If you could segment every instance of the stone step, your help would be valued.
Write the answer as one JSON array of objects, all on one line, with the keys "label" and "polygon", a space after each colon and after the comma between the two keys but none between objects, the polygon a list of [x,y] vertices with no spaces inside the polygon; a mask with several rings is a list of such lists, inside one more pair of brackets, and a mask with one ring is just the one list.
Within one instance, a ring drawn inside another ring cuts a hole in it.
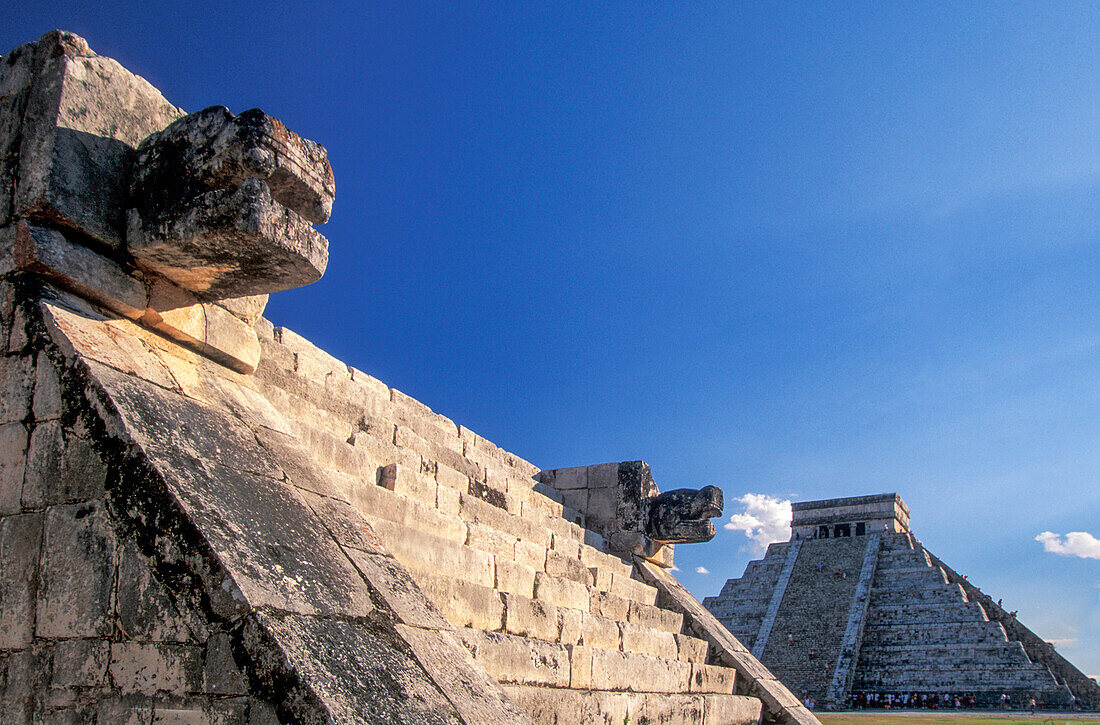
[{"label": "stone step", "polygon": [[949,644],[954,643],[961,646],[998,643],[1006,641],[1003,628],[992,622],[975,622],[969,619],[931,623],[916,623],[904,625],[890,625],[868,624],[864,631],[864,647]]},{"label": "stone step", "polygon": [[[341,372],[327,364],[310,366],[324,372],[325,384],[280,369],[259,372],[267,393],[288,414],[302,438],[317,443],[319,431],[364,453],[382,465],[395,462],[428,470],[442,483],[464,491],[477,485],[508,502],[508,507],[518,514],[521,501],[533,499],[534,467],[465,431],[408,397],[360,373],[353,380],[347,371]],[[537,497],[536,507],[551,515],[561,515],[560,503],[543,496]],[[356,381],[365,377],[373,382],[357,390]],[[333,441],[320,441],[329,449],[337,447]],[[465,438],[480,441],[478,446],[471,445]],[[307,426],[315,430],[303,432],[300,426]]]},{"label": "stone step", "polygon": [[988,621],[985,611],[979,604],[972,602],[958,601],[950,603],[881,604],[873,596],[869,609],[875,623],[881,626],[894,624],[901,625],[964,621],[979,622]]},{"label": "stone step", "polygon": [[[348,493],[357,507],[372,521],[386,520],[425,535],[444,538],[486,553],[509,564],[502,565],[516,571],[522,579],[533,581],[534,572],[542,571],[571,577],[586,585],[595,583],[606,589],[649,604],[655,597],[655,589],[631,578],[632,566],[577,539],[584,531],[563,521],[552,531],[473,496],[460,493],[400,464],[392,464],[383,468],[378,480],[381,485],[373,486],[367,481],[353,482]],[[391,537],[403,537],[401,530],[390,528]]]},{"label": "stone step", "polygon": [[899,662],[914,664],[924,663],[939,668],[949,667],[986,666],[993,666],[1001,664],[1031,663],[1022,647],[1017,643],[1006,642],[998,645],[976,645],[957,647],[946,645],[936,645],[897,647],[865,647],[860,654],[859,661],[861,665],[873,667],[892,667]]},{"label": "stone step", "polygon": [[880,589],[874,594],[875,604],[880,607],[920,603],[943,603],[948,604],[965,603],[967,600],[961,587],[954,585],[947,585],[942,587],[924,588],[918,590],[892,589]]},{"label": "stone step", "polygon": [[625,723],[659,723],[666,725],[754,725],[760,722],[763,706],[759,699],[742,696],[694,693],[666,695],[596,690],[582,691],[528,686],[504,685],[505,692],[539,725],[590,725],[597,722],[618,725]]},{"label": "stone step", "polygon": [[464,629],[459,631],[459,636],[476,660],[495,678],[503,684],[536,685],[582,689],[622,690],[651,692],[692,692],[730,694],[734,691],[736,675],[734,669],[643,654],[578,644],[565,644],[543,641],[513,634]]},{"label": "stone step", "polygon": [[900,568],[876,573],[875,584],[876,589],[916,588],[931,585],[948,584],[946,577],[939,568],[919,566],[908,568]]},{"label": "stone step", "polygon": [[625,652],[694,664],[704,664],[708,648],[704,641],[678,632],[682,624],[681,615],[635,602],[625,602],[625,606],[610,605],[612,595],[592,596],[588,610],[559,605],[545,599],[538,599],[512,593],[503,593],[497,588],[418,569],[408,564],[415,580],[452,624],[459,627],[469,627],[558,644]]},{"label": "stone step", "polygon": [[948,671],[918,667],[900,667],[857,674],[857,684],[853,689],[881,689],[885,691],[942,691],[955,692],[996,687],[1010,687],[1048,689],[1055,686],[1054,678],[1047,669],[1036,666],[1027,669],[1016,664],[1000,666],[964,668]]},{"label": "stone step", "polygon": [[1021,643],[1012,641],[1002,641],[998,642],[960,645],[928,644],[920,644],[864,647],[861,651],[861,658],[865,655],[884,658],[890,658],[905,660],[927,656],[982,656],[998,657],[1005,655],[1015,658],[1018,654],[1027,657]]}]

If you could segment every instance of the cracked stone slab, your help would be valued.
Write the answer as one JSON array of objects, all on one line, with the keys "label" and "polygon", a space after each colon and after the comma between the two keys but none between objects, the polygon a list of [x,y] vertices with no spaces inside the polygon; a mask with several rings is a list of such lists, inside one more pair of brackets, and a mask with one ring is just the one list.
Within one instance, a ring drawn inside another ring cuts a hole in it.
[{"label": "cracked stone slab", "polygon": [[400,723],[435,725],[475,725],[460,718],[455,709],[408,650],[393,633],[373,629],[363,623],[274,612],[262,611],[249,618],[242,632],[242,640],[253,661],[250,668],[253,680],[283,701],[276,708],[285,721],[322,724],[333,723]]},{"label": "cracked stone slab", "polygon": [[[195,576],[205,580],[214,604],[228,616],[262,606],[304,613],[364,617],[373,611],[368,587],[311,510],[283,478],[283,474],[260,447],[254,435],[242,422],[220,411],[92,361],[85,361],[95,380],[101,385],[120,418],[121,434],[133,440],[159,474],[162,484],[150,479],[147,491],[134,487],[111,492],[121,510],[138,519],[176,521],[182,517],[187,523],[157,533],[168,547],[181,551],[209,551],[215,560],[196,568]],[[226,572],[230,580],[217,584],[217,570]]]}]

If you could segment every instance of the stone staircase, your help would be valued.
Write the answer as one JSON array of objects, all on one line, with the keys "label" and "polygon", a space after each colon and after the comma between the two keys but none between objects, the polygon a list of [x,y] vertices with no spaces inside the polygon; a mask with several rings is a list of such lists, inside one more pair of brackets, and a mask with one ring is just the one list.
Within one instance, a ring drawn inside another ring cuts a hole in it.
[{"label": "stone staircase", "polygon": [[968,600],[961,586],[949,583],[944,571],[934,564],[924,548],[909,534],[885,534],[883,538],[864,636],[852,689],[856,691],[904,693],[977,693],[979,704],[994,705],[1003,690],[1020,703],[1037,692],[1051,706],[1068,702],[1069,690],[1059,685],[1047,667],[1031,662],[1021,643],[1007,640],[1003,626],[989,620],[980,604]]},{"label": "stone staircase", "polygon": [[533,480],[539,470],[401,393],[336,360],[288,330],[263,327],[257,324],[262,347],[261,361],[255,377],[262,393],[286,416],[293,433],[311,449],[332,478],[452,625],[474,658],[539,723],[624,722],[626,718],[672,723],[747,723],[761,720],[761,700],[738,694],[736,670],[708,660],[708,643],[687,633],[682,613],[658,606],[658,589],[640,580],[631,563],[610,554],[602,537],[584,528],[582,515],[563,506],[561,493]]},{"label": "stone staircase", "polygon": [[776,620],[761,657],[783,680],[794,693],[823,703],[833,676],[847,624],[850,604],[855,594],[866,544],[866,538],[858,537],[845,540],[804,540],[780,606]]}]

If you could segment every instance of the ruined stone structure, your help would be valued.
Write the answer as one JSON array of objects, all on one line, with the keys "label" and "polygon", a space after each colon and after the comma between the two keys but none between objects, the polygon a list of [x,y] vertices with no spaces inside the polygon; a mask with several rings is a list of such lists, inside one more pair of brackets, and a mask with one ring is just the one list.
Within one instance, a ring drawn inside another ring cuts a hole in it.
[{"label": "ruined stone structure", "polygon": [[309,723],[814,723],[818,721],[670,573],[674,543],[708,540],[722,501],[718,490],[659,492],[645,463],[633,462],[543,471],[336,358],[262,316],[268,293],[317,280],[327,263],[327,242],[312,226],[327,221],[335,189],[325,150],[260,112],[212,108],[186,115],[146,82],[67,33],[53,32],[0,58],[0,723]]},{"label": "ruined stone structure", "polygon": [[704,605],[795,693],[829,705],[844,705],[850,693],[911,694],[975,694],[979,705],[995,705],[1004,692],[1019,706],[1032,697],[1049,706],[1067,706],[1072,692],[1085,707],[1100,707],[1100,688],[989,598],[929,553],[909,530],[909,510],[897,493],[794,503],[791,541],[770,545],[764,559],[750,562],[741,578],[728,580],[718,596],[705,598]]}]

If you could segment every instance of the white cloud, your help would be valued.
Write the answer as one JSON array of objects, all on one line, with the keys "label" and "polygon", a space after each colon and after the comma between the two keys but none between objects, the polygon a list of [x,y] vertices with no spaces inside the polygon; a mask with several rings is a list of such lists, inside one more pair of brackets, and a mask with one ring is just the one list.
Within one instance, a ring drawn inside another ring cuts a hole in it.
[{"label": "white cloud", "polygon": [[734,531],[743,531],[752,542],[748,547],[753,554],[762,554],[770,543],[789,540],[790,536],[790,525],[792,514],[790,500],[783,500],[763,494],[748,493],[744,496],[732,499],[744,505],[744,512],[732,515],[723,528]]},{"label": "white cloud", "polygon": [[708,574],[710,573],[708,569],[703,566],[698,566],[695,570],[696,575],[697,574]]},{"label": "white cloud", "polygon": [[1069,532],[1063,536],[1049,531],[1044,531],[1035,537],[1035,540],[1042,543],[1045,551],[1062,555],[1094,559],[1100,559],[1100,540],[1086,532]]}]

